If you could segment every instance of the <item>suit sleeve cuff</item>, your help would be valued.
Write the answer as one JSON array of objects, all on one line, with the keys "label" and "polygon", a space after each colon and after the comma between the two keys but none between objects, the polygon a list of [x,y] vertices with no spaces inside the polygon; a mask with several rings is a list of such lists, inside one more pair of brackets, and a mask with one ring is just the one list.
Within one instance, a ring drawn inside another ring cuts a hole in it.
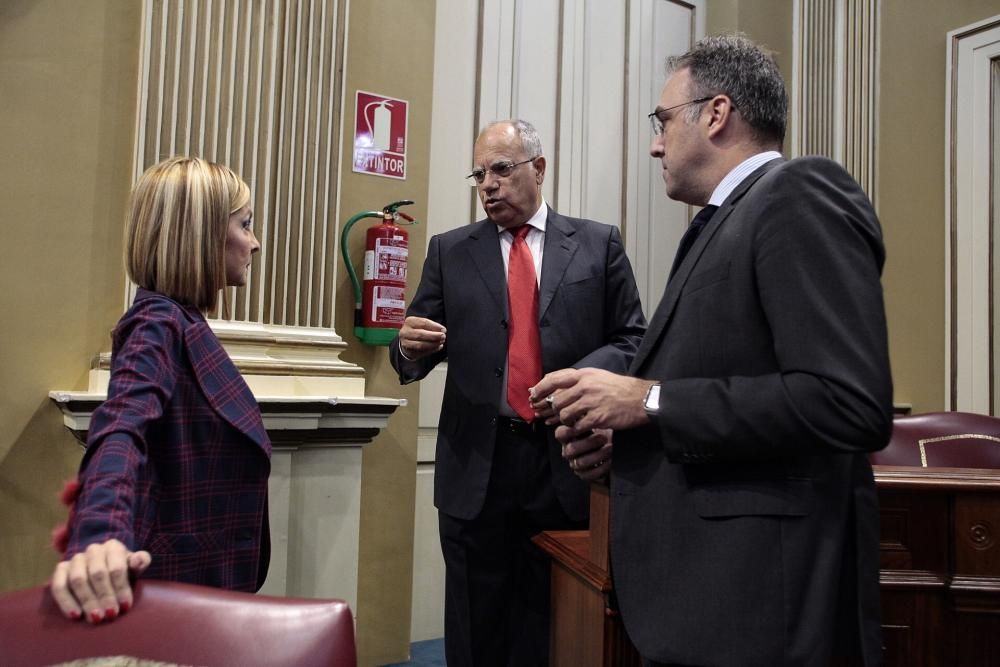
[{"label": "suit sleeve cuff", "polygon": [[402,346],[401,341],[397,339],[397,343],[400,355],[404,359],[411,362],[416,361],[416,359],[409,357],[405,352]]}]

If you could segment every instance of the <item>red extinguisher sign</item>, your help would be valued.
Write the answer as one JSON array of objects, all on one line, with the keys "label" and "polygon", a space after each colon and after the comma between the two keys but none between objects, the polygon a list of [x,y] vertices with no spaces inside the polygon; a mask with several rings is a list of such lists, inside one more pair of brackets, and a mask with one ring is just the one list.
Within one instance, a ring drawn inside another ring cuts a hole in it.
[{"label": "red extinguisher sign", "polygon": [[354,150],[353,171],[363,173],[402,179],[406,179],[406,150],[409,101],[361,90],[356,90]]}]

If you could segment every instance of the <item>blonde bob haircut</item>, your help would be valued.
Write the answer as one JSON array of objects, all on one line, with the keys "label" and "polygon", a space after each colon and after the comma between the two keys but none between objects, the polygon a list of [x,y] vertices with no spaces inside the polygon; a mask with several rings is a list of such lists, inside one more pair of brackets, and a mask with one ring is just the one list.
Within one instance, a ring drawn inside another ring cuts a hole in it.
[{"label": "blonde bob haircut", "polygon": [[228,167],[193,157],[173,157],[147,168],[132,189],[125,226],[124,259],[126,270],[131,280],[140,287],[163,294],[179,302],[205,310],[215,309],[219,293],[226,285],[225,250],[228,222],[231,214],[250,203],[250,188]]}]

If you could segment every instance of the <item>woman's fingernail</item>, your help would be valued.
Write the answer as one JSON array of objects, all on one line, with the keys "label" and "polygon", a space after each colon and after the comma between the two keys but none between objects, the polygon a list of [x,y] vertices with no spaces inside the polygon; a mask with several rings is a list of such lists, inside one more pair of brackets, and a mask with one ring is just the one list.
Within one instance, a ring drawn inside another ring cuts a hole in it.
[{"label": "woman's fingernail", "polygon": [[108,608],[105,613],[105,619],[109,621],[114,620],[117,616],[117,611],[112,608]]},{"label": "woman's fingernail", "polygon": [[80,612],[75,610],[71,610],[68,614],[69,618],[73,620],[78,620],[82,617]]},{"label": "woman's fingernail", "polygon": [[129,611],[131,605],[128,601],[124,601],[120,603],[120,610],[123,614]]},{"label": "woman's fingernail", "polygon": [[90,612],[90,621],[93,623],[100,623],[102,619],[102,615],[100,611],[95,610]]}]

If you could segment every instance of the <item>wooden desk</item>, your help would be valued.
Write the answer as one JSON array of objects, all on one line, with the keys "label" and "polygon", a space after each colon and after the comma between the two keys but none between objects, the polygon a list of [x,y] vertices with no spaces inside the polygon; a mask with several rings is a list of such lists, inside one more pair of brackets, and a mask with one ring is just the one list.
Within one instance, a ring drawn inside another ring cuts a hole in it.
[{"label": "wooden desk", "polygon": [[[880,554],[883,634],[886,667],[979,667],[998,663],[1000,652],[1000,470],[874,466],[881,516]],[[614,604],[612,585],[608,570],[608,487],[594,484],[591,493],[591,531],[546,531],[533,540],[552,560],[552,666],[634,667],[641,661],[628,639]]]},{"label": "wooden desk", "polygon": [[613,600],[608,563],[609,496],[607,485],[594,483],[591,488],[590,503],[590,531],[546,531],[532,539],[552,560],[552,597],[550,667],[640,667],[640,657],[628,638]]},{"label": "wooden desk", "polygon": [[887,666],[976,666],[998,664],[1000,656],[1000,470],[875,466],[881,517],[880,553],[883,637]]}]

